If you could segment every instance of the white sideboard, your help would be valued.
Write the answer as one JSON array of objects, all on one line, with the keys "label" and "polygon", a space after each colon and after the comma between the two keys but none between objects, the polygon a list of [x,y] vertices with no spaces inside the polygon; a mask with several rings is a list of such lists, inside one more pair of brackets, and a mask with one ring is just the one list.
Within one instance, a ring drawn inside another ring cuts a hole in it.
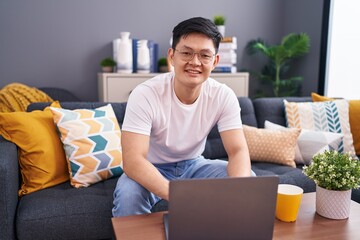
[{"label": "white sideboard", "polygon": [[[140,74],[136,73],[132,74],[108,73],[98,73],[98,89],[99,101],[106,102],[126,102],[132,90],[139,84],[155,76],[160,73]],[[239,97],[241,96],[248,97],[249,73],[243,72],[233,74],[225,73],[217,73],[211,74],[211,77],[220,82],[225,84],[234,90],[235,94]]]}]

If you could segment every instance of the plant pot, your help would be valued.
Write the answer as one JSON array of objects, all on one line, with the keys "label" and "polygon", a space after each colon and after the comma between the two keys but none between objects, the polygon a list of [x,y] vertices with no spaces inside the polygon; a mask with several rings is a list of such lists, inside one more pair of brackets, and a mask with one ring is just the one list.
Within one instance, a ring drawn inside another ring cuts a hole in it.
[{"label": "plant pot", "polygon": [[109,66],[104,66],[103,68],[102,66],[102,71],[106,73],[110,73],[113,72],[113,67]]},{"label": "plant pot", "polygon": [[221,33],[222,37],[225,37],[225,25],[217,25],[218,31]]},{"label": "plant pot", "polygon": [[161,73],[165,73],[169,71],[168,68],[168,66],[159,66],[159,72]]},{"label": "plant pot", "polygon": [[320,215],[327,218],[332,219],[345,219],[349,217],[350,212],[351,194],[351,190],[339,191],[328,190],[321,187],[320,188],[317,184],[316,189],[316,212]]}]

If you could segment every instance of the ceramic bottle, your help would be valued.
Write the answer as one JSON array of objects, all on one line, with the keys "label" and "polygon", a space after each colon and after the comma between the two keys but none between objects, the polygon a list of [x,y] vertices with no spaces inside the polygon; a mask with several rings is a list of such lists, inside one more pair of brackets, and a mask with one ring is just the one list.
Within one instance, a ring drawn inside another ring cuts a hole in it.
[{"label": "ceramic bottle", "polygon": [[133,71],[133,65],[132,40],[128,37],[130,37],[130,32],[121,32],[120,35],[120,39],[118,43],[117,56],[117,72],[122,73],[132,73]]},{"label": "ceramic bottle", "polygon": [[137,72],[140,73],[149,73],[150,71],[150,52],[148,46],[148,41],[146,40],[140,40],[138,41],[137,58]]}]

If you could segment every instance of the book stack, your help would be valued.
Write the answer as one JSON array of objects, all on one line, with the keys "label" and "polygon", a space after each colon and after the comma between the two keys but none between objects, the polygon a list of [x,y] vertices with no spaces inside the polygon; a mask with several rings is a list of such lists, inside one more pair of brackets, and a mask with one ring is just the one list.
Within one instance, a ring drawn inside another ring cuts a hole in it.
[{"label": "book stack", "polygon": [[[158,71],[158,56],[159,48],[158,43],[157,43],[152,40],[148,40],[148,45],[150,56],[150,73],[154,73]],[[132,41],[132,58],[133,62],[132,67],[132,73],[138,73],[137,69],[138,51],[138,43],[139,39],[134,38],[130,40]],[[113,58],[117,63],[118,49],[120,39],[114,39],[113,42]]]},{"label": "book stack", "polygon": [[237,38],[235,37],[224,37],[220,43],[218,52],[220,59],[218,64],[212,72],[215,73],[236,73],[237,71],[237,66],[236,68],[237,60],[237,56],[236,52],[237,48]]}]

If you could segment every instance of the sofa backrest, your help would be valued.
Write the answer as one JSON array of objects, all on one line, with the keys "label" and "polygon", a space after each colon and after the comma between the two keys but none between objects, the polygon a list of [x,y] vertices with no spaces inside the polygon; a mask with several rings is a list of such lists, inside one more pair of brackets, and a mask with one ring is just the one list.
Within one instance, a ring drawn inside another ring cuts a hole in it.
[{"label": "sofa backrest", "polygon": [[[203,154],[205,158],[214,159],[222,159],[227,158],[227,155],[225,150],[221,141],[220,135],[218,131],[217,126],[214,126],[212,130],[210,132],[208,136],[205,148]],[[241,109],[241,117],[243,124],[244,124],[257,127],[257,122],[252,102],[250,98],[244,97],[240,97],[238,98]]]},{"label": "sofa backrest", "polygon": [[53,100],[57,100],[63,102],[76,102],[81,101],[81,100],[68,90],[56,87],[43,87],[38,89],[49,95]]},{"label": "sofa backrest", "polygon": [[271,121],[271,122],[282,125],[282,126],[286,126],[286,122],[285,111],[283,100],[285,99],[289,101],[290,102],[307,102],[311,101],[311,97],[293,97],[279,98],[273,97],[271,98],[258,98],[253,100],[253,105],[259,129],[260,128],[264,128],[264,124],[265,120]]},{"label": "sofa backrest", "polygon": [[[61,102],[61,107],[65,109],[71,109],[69,110],[78,109],[93,109],[104,106],[109,103],[99,102]],[[116,102],[116,103],[109,102],[112,106],[114,111],[121,128],[124,118],[126,106],[126,103],[120,103]],[[28,106],[27,111],[42,110],[46,107],[50,105],[50,103],[39,102],[37,103],[33,103]]]},{"label": "sofa backrest", "polygon": [[[247,97],[240,97],[238,98],[241,109],[241,117],[243,124],[250,126],[263,128],[265,120],[268,120],[272,122],[286,126],[285,114],[283,100],[285,98],[260,98],[253,100]],[[223,146],[217,126],[214,126],[208,136],[204,152],[203,153],[204,157],[211,159],[226,159],[227,155]],[[105,105],[108,103],[96,102],[61,102],[61,106],[66,109],[78,109],[83,108],[91,109],[100,107]],[[111,103],[121,128],[124,119],[126,103]],[[51,103],[33,103],[28,106],[28,111],[42,110]],[[294,102],[311,101],[311,97],[288,97],[287,100]]]}]

